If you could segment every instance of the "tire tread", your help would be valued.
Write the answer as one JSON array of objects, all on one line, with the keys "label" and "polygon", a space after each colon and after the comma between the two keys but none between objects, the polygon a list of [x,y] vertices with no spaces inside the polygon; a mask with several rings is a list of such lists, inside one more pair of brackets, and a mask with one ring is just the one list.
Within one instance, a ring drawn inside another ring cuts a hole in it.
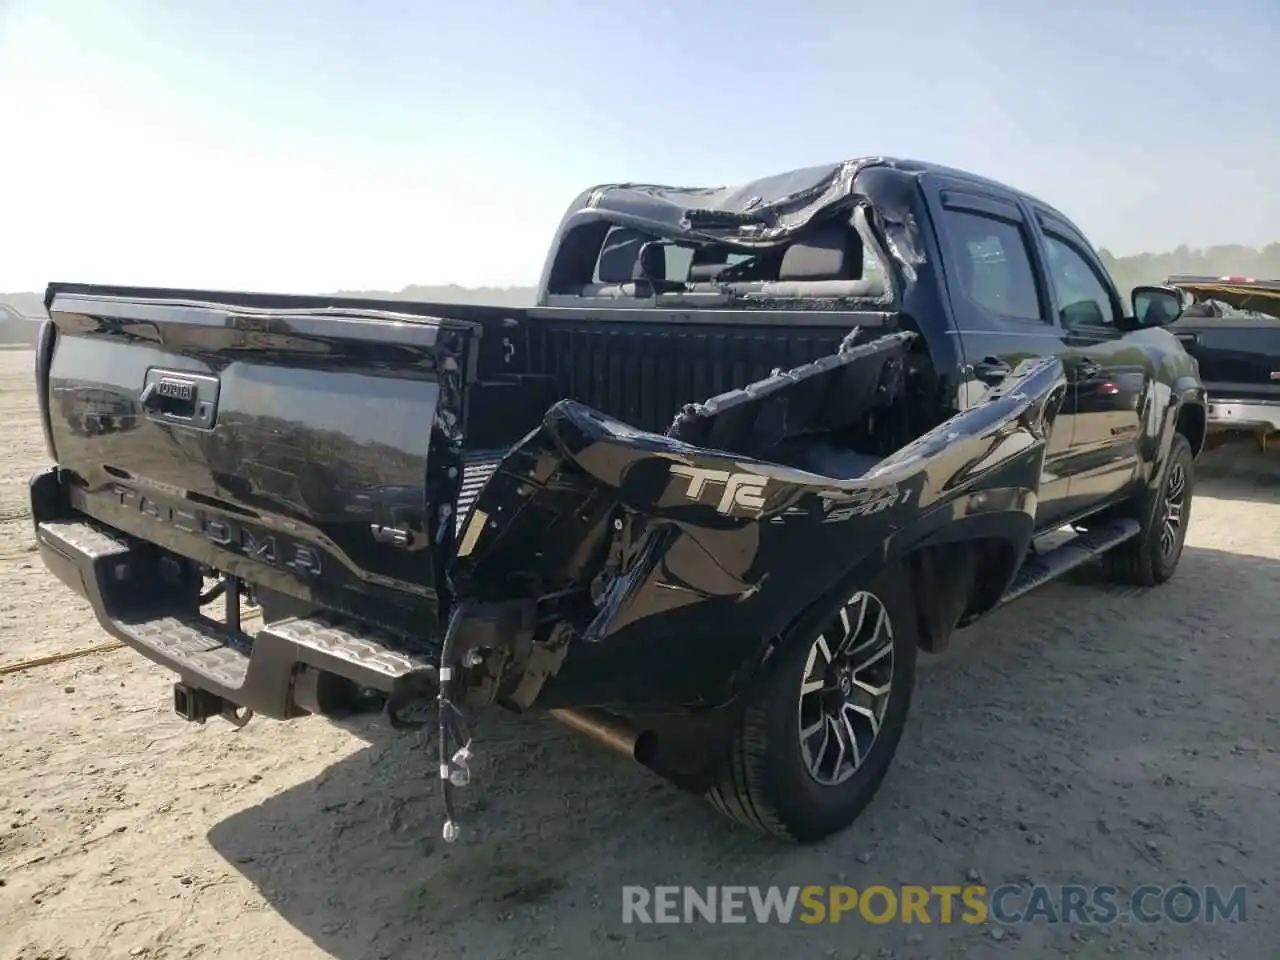
[{"label": "tire tread", "polygon": [[759,703],[753,703],[745,709],[740,729],[730,741],[725,759],[707,795],[713,807],[729,818],[754,831],[781,838],[796,839],[786,827],[775,807],[770,803],[760,787],[758,774],[764,763],[767,738],[765,732],[765,719]]},{"label": "tire tread", "polygon": [[[1113,582],[1146,587],[1156,586],[1164,581],[1156,567],[1151,538],[1157,531],[1156,523],[1165,481],[1164,475],[1157,484],[1148,486],[1134,498],[1134,514],[1143,527],[1139,535],[1105,553],[1101,558],[1104,574]],[[1180,433],[1175,433],[1167,462],[1170,466],[1179,459],[1193,460],[1189,441]],[[1192,477],[1188,475],[1188,493],[1193,493]],[[1188,509],[1187,522],[1191,519]]]}]

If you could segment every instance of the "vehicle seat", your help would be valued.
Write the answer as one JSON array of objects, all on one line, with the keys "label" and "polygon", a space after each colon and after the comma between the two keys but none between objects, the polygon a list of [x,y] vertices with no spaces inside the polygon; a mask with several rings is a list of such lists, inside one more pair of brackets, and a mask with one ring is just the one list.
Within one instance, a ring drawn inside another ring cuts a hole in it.
[{"label": "vehicle seat", "polygon": [[772,299],[875,298],[885,294],[883,283],[879,279],[862,277],[863,245],[858,233],[842,222],[832,222],[793,242],[784,253],[779,273],[779,280],[755,284],[728,285],[732,292]]},{"label": "vehicle seat", "polygon": [[729,250],[722,248],[695,248],[688,272],[686,290],[692,293],[723,293],[723,288],[720,282],[721,275],[731,267],[728,261]]},{"label": "vehicle seat", "polygon": [[718,279],[730,266],[727,262],[709,263],[695,263],[690,266],[688,279],[691,284],[701,283],[714,285]]},{"label": "vehicle seat", "polygon": [[668,282],[666,278],[666,249],[664,244],[648,234],[629,228],[614,228],[606,238],[598,263],[599,282],[584,285],[578,292],[579,296],[605,298],[646,297],[673,289],[682,289],[682,284]]}]

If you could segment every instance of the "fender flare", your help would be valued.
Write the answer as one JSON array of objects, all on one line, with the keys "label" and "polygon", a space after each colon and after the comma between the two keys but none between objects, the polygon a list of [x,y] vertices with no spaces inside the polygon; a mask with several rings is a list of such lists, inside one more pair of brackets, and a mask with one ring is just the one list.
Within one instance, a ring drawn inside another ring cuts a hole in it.
[{"label": "fender flare", "polygon": [[936,653],[946,647],[953,630],[992,610],[1015,577],[1033,539],[1038,500],[1035,491],[1023,488],[980,491],[966,498],[971,504],[975,496],[986,495],[986,501],[962,516],[956,514],[957,503],[914,526],[893,546],[887,562],[899,564],[910,577],[914,590],[920,591],[916,598],[918,638],[922,648]]},{"label": "fender flare", "polygon": [[1190,377],[1180,377],[1172,385],[1169,399],[1162,416],[1156,451],[1148,480],[1161,476],[1183,413],[1189,409],[1198,409],[1203,425],[1199,437],[1187,437],[1193,447],[1193,456],[1198,458],[1204,448],[1207,429],[1207,391],[1197,379]]},{"label": "fender flare", "polygon": [[975,578],[962,582],[951,569],[938,581],[944,586],[954,587],[939,604],[929,604],[925,598],[916,597],[918,639],[924,649],[936,652],[943,649],[958,620],[968,621],[993,607],[1015,576],[1035,531],[1036,492],[1018,486],[992,490],[980,490],[942,503],[893,535],[882,550],[871,551],[849,568],[788,627],[763,643],[754,657],[749,658],[732,689],[737,694],[773,654],[778,640],[789,634],[803,634],[822,625],[853,588],[887,566],[897,566],[910,578],[913,592],[931,575],[927,567],[917,567],[915,561],[930,557],[932,548],[957,547],[978,542],[999,543],[1006,547],[1008,562],[984,583]]}]

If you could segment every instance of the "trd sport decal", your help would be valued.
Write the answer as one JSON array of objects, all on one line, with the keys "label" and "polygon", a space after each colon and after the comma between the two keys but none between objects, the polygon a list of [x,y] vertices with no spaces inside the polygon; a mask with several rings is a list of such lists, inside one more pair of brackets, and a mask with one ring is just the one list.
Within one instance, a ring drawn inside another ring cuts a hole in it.
[{"label": "trd sport decal", "polygon": [[764,493],[768,482],[767,478],[749,473],[736,473],[678,465],[671,465],[671,475],[689,479],[685,495],[689,500],[700,501],[707,486],[712,485],[722,488],[716,507],[718,512],[728,515],[734,512],[735,506],[757,514],[764,508],[766,501]]},{"label": "trd sport decal", "polygon": [[[688,480],[684,495],[688,500],[702,502],[709,492],[719,513],[727,515],[744,512],[750,515],[759,515],[767,505],[766,490],[770,479],[751,473],[737,473],[672,464],[670,475]],[[880,488],[856,488],[849,490],[818,490],[824,523],[839,522],[856,517],[872,515],[906,503],[912,491],[893,484]],[[808,510],[793,507],[772,520],[779,523],[786,517],[808,515]]]},{"label": "trd sport decal", "polygon": [[820,493],[826,515],[823,522],[840,522],[854,517],[871,515],[901,504],[905,504],[911,493],[911,489],[900,490],[897,485],[890,485],[884,488],[860,489],[849,491],[828,490]]}]

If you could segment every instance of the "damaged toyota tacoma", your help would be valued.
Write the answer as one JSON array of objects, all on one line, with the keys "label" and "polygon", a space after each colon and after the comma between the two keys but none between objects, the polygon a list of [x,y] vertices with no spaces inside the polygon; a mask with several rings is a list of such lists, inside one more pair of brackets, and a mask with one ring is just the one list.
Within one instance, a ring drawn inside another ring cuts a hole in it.
[{"label": "damaged toyota tacoma", "polygon": [[[940,651],[954,631],[1093,557],[1111,577],[1147,587],[1167,580],[1180,562],[1205,424],[1205,395],[1193,360],[1169,331],[1131,317],[1092,247],[1066,216],[1027,194],[959,170],[878,157],[804,169],[725,189],[606,184],[580,194],[558,226],[533,308],[62,284],[49,285],[35,371],[51,467],[30,483],[35,534],[45,565],[92,606],[104,630],[175,674],[174,708],[190,722],[381,712],[394,727],[426,726],[437,744],[447,841],[459,835],[454,791],[471,780],[471,718],[487,707],[547,712],[760,832],[811,842],[849,825],[883,781],[905,725],[918,651]],[[1155,287],[1135,291],[1145,302],[1179,293]],[[261,628],[247,629],[249,604],[261,609]]]}]

